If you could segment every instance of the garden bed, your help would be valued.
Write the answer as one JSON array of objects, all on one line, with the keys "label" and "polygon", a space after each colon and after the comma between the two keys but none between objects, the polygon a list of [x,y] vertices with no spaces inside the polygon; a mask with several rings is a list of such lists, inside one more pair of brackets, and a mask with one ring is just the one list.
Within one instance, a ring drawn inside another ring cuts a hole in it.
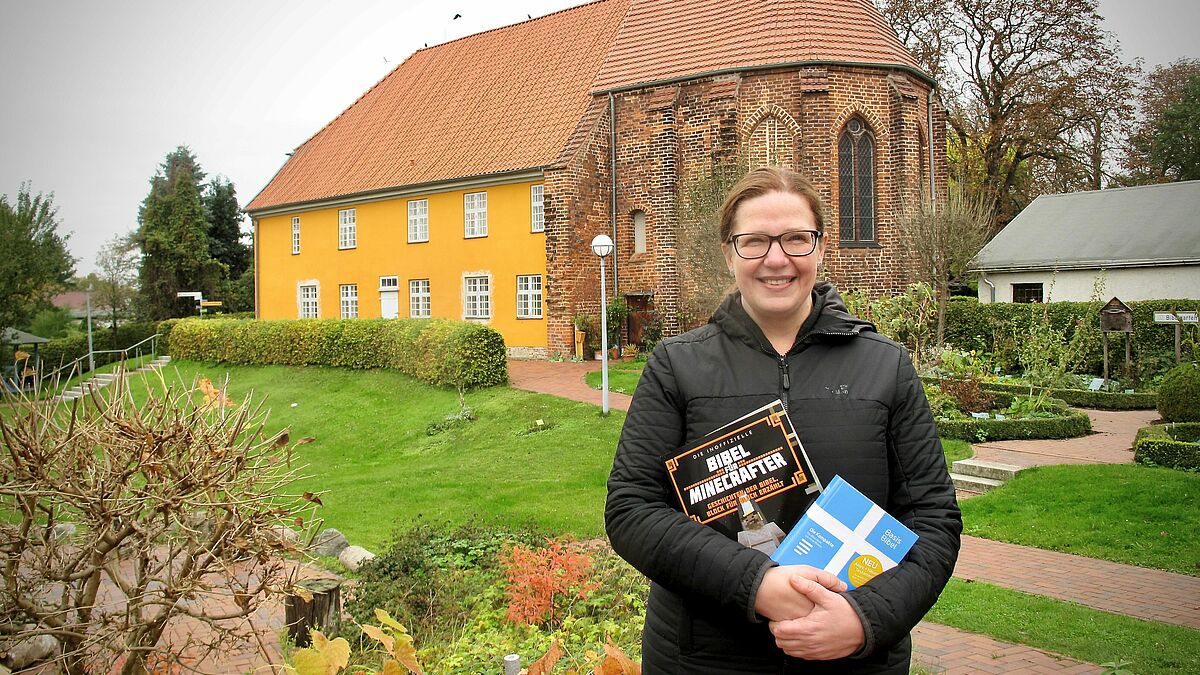
[{"label": "garden bed", "polygon": [[1134,444],[1135,460],[1139,464],[1165,467],[1189,471],[1200,471],[1200,423],[1173,423],[1161,425],[1153,425],[1141,428],[1138,433]]},{"label": "garden bed", "polygon": [[[1051,388],[1047,390],[1040,387],[1032,387],[1035,394],[1045,391],[1055,398],[1062,400],[1069,405],[1078,407],[1109,410],[1134,410],[1155,409],[1157,405],[1157,394],[1153,392],[1131,392],[1094,391],[1083,389],[1069,389]],[[985,390],[998,393],[1027,394],[1032,390],[1029,385],[994,382],[984,382],[982,385]]]},{"label": "garden bed", "polygon": [[1015,418],[1004,416],[990,416],[986,418],[936,419],[939,436],[975,442],[1010,440],[1076,438],[1092,432],[1091,420],[1085,412],[1074,410],[1067,410],[1053,417]]}]

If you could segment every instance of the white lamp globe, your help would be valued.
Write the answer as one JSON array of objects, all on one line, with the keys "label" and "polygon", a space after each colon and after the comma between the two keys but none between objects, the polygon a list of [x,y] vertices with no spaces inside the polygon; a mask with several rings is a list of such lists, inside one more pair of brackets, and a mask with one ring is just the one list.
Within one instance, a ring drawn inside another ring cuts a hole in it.
[{"label": "white lamp globe", "polygon": [[591,248],[596,255],[602,258],[606,257],[613,252],[614,246],[612,239],[608,235],[600,234],[593,238],[591,244]]}]

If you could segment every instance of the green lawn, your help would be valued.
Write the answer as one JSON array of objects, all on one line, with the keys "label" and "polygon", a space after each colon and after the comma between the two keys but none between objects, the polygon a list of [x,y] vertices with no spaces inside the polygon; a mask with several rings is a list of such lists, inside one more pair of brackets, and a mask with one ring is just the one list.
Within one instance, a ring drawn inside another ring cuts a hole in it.
[{"label": "green lawn", "polygon": [[1200,477],[1198,473],[1134,465],[1056,465],[1026,470],[997,490],[961,503],[966,534],[1191,575],[1200,577]]},{"label": "green lawn", "polygon": [[1076,604],[1028,594],[983,583],[952,579],[926,620],[1011,643],[1024,644],[1096,664],[1124,661],[1130,662],[1129,670],[1139,675],[1193,672],[1200,661],[1200,631],[1178,626],[1143,620],[1096,610]]},{"label": "green lawn", "polygon": [[[311,367],[242,367],[175,361],[162,372],[174,383],[202,376],[219,385],[228,374],[230,394],[239,404],[248,391],[268,399],[270,431],[290,426],[292,440],[312,435],[316,440],[297,449],[311,476],[296,487],[300,490],[328,490],[321,513],[327,524],[344,532],[351,542],[378,551],[398,527],[421,517],[458,523],[493,515],[525,520],[580,537],[600,537],[607,476],[624,414],[619,412],[603,418],[596,406],[507,388],[494,388],[467,394],[466,402],[478,419],[455,424],[430,436],[427,429],[459,411],[457,392],[429,387],[395,371],[359,371]],[[547,430],[530,433],[540,418]]]},{"label": "green lawn", "polygon": [[[609,361],[609,387],[610,391],[631,395],[633,394],[645,365],[645,361]],[[599,369],[586,374],[585,379],[586,383],[593,388],[598,389],[602,388],[602,373]]]}]

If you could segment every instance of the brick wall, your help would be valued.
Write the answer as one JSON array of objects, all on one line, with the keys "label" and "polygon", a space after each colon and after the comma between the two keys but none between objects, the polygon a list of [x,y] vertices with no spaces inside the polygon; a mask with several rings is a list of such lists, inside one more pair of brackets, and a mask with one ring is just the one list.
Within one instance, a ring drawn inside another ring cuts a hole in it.
[{"label": "brick wall", "polygon": [[[927,106],[931,93],[927,84],[905,73],[881,68],[834,66],[752,72],[621,92],[614,97],[617,152],[616,263],[621,294],[652,294],[654,307],[663,317],[666,336],[684,329],[680,317],[683,296],[696,291],[696,283],[712,283],[689,271],[712,262],[681,251],[678,233],[680,207],[687,207],[687,184],[719,163],[742,160],[753,166],[769,162],[796,168],[811,179],[826,202],[826,227],[829,239],[825,263],[826,276],[843,289],[900,290],[911,280],[911,265],[899,251],[896,217],[902,205],[919,199],[929,163],[923,156],[932,142],[936,191],[943,195],[946,188],[945,111],[933,92],[933,136],[928,138]],[[604,106],[572,155],[546,173],[548,351],[568,353],[572,344],[572,319],[576,313],[599,313],[598,262],[588,246],[593,235],[610,233],[610,123],[607,97],[597,97],[593,107]],[[842,247],[838,238],[837,140],[848,120],[857,115],[875,138],[876,246]],[[647,251],[634,255],[633,213],[645,212]]]}]

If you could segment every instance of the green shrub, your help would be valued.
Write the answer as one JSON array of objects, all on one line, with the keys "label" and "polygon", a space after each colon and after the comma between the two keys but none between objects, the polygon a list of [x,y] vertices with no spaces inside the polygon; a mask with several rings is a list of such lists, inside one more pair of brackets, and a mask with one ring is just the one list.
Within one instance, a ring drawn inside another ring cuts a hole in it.
[{"label": "green shrub", "polygon": [[1007,440],[1042,439],[1060,439],[1084,436],[1092,431],[1091,420],[1085,412],[1069,410],[1059,416],[1033,419],[979,419],[973,418],[942,420],[936,420],[936,425],[940,436],[974,442]]},{"label": "green shrub", "polygon": [[1200,422],[1200,363],[1182,363],[1170,370],[1164,377],[1159,387],[1158,398],[1158,409],[1164,420],[1170,422]]},{"label": "green shrub", "polygon": [[473,323],[441,319],[419,320],[404,319],[326,320],[315,319],[267,321],[215,319],[185,319],[169,328],[169,343],[171,356],[201,361],[251,365],[320,365],[356,369],[393,368],[429,384],[469,389],[507,383],[507,351],[502,336],[493,329]]},{"label": "green shrub", "polygon": [[[545,653],[555,639],[566,654],[555,673],[564,668],[592,673],[588,652],[600,651],[609,638],[631,658],[638,659],[648,581],[606,546],[566,543],[572,552],[584,554],[591,564],[587,566],[586,594],[561,594],[552,599],[554,621],[549,625],[528,625],[512,620],[513,587],[520,585],[510,575],[515,557],[507,556],[517,544],[528,551],[547,547],[549,535],[529,526],[471,524],[454,528],[421,522],[399,534],[386,552],[363,566],[345,610],[358,621],[374,621],[374,608],[384,609],[411,631],[421,662],[436,665],[436,673],[469,675],[497,671],[502,654],[513,652],[528,656]],[[525,566],[523,578],[565,577],[568,570],[562,567],[545,568]],[[359,627],[344,621],[341,635],[355,645]],[[352,654],[351,661],[368,662],[364,655]]]},{"label": "green shrub", "polygon": [[1031,390],[1035,393],[1047,392],[1055,398],[1062,400],[1069,405],[1077,407],[1110,410],[1147,410],[1156,408],[1158,395],[1152,392],[1136,392],[1132,393],[1097,391],[1081,389],[1069,389],[1032,387],[1028,385],[994,382],[987,382],[982,385],[985,390],[996,392],[1004,392],[1012,394],[1028,394]]},{"label": "green shrub", "polygon": [[1181,424],[1155,425],[1140,428],[1134,444],[1135,460],[1138,464],[1158,466],[1190,471],[1200,471],[1200,423],[1185,423]]},{"label": "green shrub", "polygon": [[[1019,348],[1027,342],[1031,307],[1022,303],[981,303],[971,298],[955,298],[948,304],[945,340],[956,348],[990,353],[994,362],[1006,372],[1017,372]],[[1200,300],[1192,299],[1127,301],[1132,311],[1133,332],[1127,336],[1132,342],[1134,372],[1125,375],[1142,383],[1151,382],[1167,367],[1174,364],[1174,331],[1172,327],[1154,323],[1154,311],[1194,311],[1200,307]],[[1103,369],[1102,346],[1097,324],[1100,302],[1051,302],[1044,305],[1048,324],[1062,333],[1063,339],[1069,341],[1080,327],[1085,330],[1076,338],[1075,345],[1081,353],[1071,365],[1075,371],[1100,375]],[[1115,373],[1124,370],[1124,335],[1109,334],[1110,370]],[[1185,327],[1185,357],[1194,360],[1197,327]]]}]

